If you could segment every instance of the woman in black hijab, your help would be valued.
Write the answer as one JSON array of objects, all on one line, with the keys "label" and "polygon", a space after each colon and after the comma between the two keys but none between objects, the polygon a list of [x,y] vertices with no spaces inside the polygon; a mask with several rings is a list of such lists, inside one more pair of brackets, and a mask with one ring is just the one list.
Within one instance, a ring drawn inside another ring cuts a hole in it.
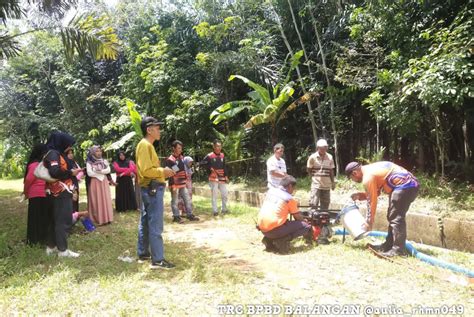
[{"label": "woman in black hijab", "polygon": [[58,180],[52,183],[47,183],[47,189],[49,190],[54,212],[54,222],[50,222],[49,231],[48,246],[45,252],[49,255],[58,252],[58,256],[63,257],[77,257],[80,255],[68,249],[67,239],[68,231],[72,224],[72,193],[74,190],[74,184],[72,178],[82,170],[78,168],[69,169],[67,162],[67,152],[71,149],[75,142],[74,138],[66,133],[54,130],[51,134],[46,144],[49,151],[44,160],[44,164],[52,177]]},{"label": "woman in black hijab", "polygon": [[113,164],[117,177],[116,180],[116,191],[115,200],[116,210],[120,212],[128,210],[137,210],[137,204],[135,196],[135,192],[132,178],[134,178],[136,174],[136,167],[133,161],[126,158],[125,152],[119,150],[118,154],[118,158]]}]

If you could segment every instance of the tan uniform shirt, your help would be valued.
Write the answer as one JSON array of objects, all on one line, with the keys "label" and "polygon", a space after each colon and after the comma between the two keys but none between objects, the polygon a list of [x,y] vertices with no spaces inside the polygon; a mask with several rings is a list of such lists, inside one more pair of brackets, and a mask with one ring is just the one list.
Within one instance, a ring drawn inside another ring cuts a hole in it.
[{"label": "tan uniform shirt", "polygon": [[331,170],[335,169],[335,166],[332,155],[328,153],[325,154],[324,157],[321,157],[318,151],[311,155],[308,159],[307,164],[307,168],[312,168],[312,183],[311,188],[315,188],[319,189],[330,190],[332,185],[332,182],[330,176]]}]

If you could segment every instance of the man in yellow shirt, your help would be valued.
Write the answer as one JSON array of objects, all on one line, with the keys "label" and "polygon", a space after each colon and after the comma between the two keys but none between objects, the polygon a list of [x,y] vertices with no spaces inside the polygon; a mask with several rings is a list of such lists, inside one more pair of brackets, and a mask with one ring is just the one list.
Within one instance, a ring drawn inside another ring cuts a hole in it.
[{"label": "man in yellow shirt", "polygon": [[140,220],[138,232],[138,236],[137,251],[140,262],[151,258],[151,264],[150,268],[154,269],[159,268],[169,269],[176,266],[165,260],[162,234],[163,230],[163,213],[164,209],[163,200],[164,191],[166,186],[165,179],[174,175],[174,171],[167,167],[161,167],[159,159],[153,144],[155,141],[160,140],[160,127],[162,123],[152,117],[145,117],[141,123],[141,129],[144,137],[138,144],[136,148],[136,163],[142,201],[140,208]]},{"label": "man in yellow shirt", "polygon": [[[304,236],[310,241],[312,237],[311,225],[305,221],[303,217],[298,210],[298,204],[291,194],[295,191],[296,181],[292,175],[287,175],[281,179],[279,186],[275,188],[271,188],[267,191],[266,196],[258,216],[258,228],[263,233],[264,237],[262,241],[266,247],[266,251],[277,251],[283,254],[289,252],[290,241],[295,238],[300,236]],[[289,214],[293,215],[294,221],[287,220]]]}]

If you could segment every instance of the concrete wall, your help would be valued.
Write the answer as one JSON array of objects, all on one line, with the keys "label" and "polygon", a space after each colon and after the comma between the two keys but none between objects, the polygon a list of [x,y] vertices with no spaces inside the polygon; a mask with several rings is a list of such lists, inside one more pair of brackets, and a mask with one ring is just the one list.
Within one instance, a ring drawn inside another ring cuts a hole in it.
[{"label": "concrete wall", "polygon": [[[409,212],[406,218],[407,223],[408,239],[412,241],[434,246],[442,247],[437,216],[427,215]],[[464,221],[446,217],[443,221],[446,246],[449,249],[455,249],[474,253],[474,222],[470,221]],[[229,190],[228,200],[256,207],[260,207],[266,194],[249,191],[239,191]],[[386,210],[378,209],[373,230],[386,231],[388,226],[386,218]],[[206,187],[193,187],[193,193],[200,196],[211,197],[210,189]],[[331,204],[331,208],[336,209],[344,207],[339,204]],[[361,207],[362,214],[366,212],[365,207]]]}]

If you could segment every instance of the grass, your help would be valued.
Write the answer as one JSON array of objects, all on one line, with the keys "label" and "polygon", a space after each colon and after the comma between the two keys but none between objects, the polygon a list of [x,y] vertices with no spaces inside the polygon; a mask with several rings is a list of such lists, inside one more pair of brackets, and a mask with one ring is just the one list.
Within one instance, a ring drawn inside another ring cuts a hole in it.
[{"label": "grass", "polygon": [[[433,215],[439,216],[445,218],[453,218],[474,221],[474,191],[473,187],[466,183],[446,182],[441,182],[431,177],[420,175],[419,180],[421,184],[420,192],[418,196],[411,206],[409,212]],[[337,186],[335,190],[331,192],[331,201],[336,203],[343,204],[347,203],[350,199],[350,195],[356,191],[363,191],[362,185],[353,182],[343,176],[337,177]],[[266,181],[261,178],[256,179],[238,179],[230,184],[229,188],[234,190],[255,191],[262,193],[266,192]],[[308,203],[311,185],[311,181],[310,177],[298,178],[297,188],[295,195],[304,204]],[[388,203],[388,195],[382,193],[379,197],[379,205],[382,209],[387,207]],[[208,186],[206,182],[194,182],[199,186]]]},{"label": "grass", "polygon": [[[122,262],[116,258],[123,255],[135,257],[138,213],[134,212],[116,214],[112,225],[99,227],[96,232],[87,234],[79,224],[75,227],[69,241],[72,250],[81,252],[79,259],[60,259],[46,256],[43,248],[26,246],[24,242],[26,226],[26,204],[18,202],[18,184],[8,181],[11,189],[0,190],[0,298],[0,309],[4,314],[119,315],[196,315],[217,315],[217,304],[309,304],[364,304],[385,305],[394,304],[407,310],[416,305],[439,306],[443,304],[464,304],[466,317],[473,309],[472,289],[443,281],[438,277],[448,273],[444,270],[422,264],[416,259],[405,259],[402,265],[397,265],[370,255],[365,249],[364,242],[354,242],[349,239],[343,245],[337,237],[330,246],[308,247],[300,239],[294,242],[290,254],[285,256],[262,252],[261,233],[254,229],[253,220],[259,210],[240,204],[230,204],[231,216],[212,218],[210,199],[193,196],[196,212],[203,220],[197,223],[172,224],[168,206],[165,221],[165,252],[168,259],[177,265],[176,269],[168,271],[153,271],[145,264]],[[472,254],[430,248],[432,254],[464,266],[472,267],[474,258]],[[420,270],[407,270],[406,265]],[[170,201],[167,194],[164,201]]]},{"label": "grass", "polygon": [[[17,200],[18,192],[11,190],[0,190],[0,196],[2,220],[0,227],[0,288],[2,292],[0,298],[0,311],[36,313],[51,313],[55,312],[74,313],[88,313],[99,310],[102,306],[107,312],[147,312],[141,308],[141,299],[150,296],[145,290],[148,283],[165,284],[169,286],[179,285],[185,290],[187,284],[196,284],[203,289],[211,287],[217,289],[246,282],[253,278],[254,274],[245,274],[226,265],[216,266],[208,264],[213,262],[212,254],[204,248],[196,248],[189,242],[165,242],[166,256],[178,266],[175,270],[157,272],[150,270],[146,264],[120,262],[117,257],[124,255],[135,256],[138,212],[115,214],[114,225],[102,227],[92,233],[86,234],[83,228],[77,223],[69,240],[70,248],[81,253],[79,259],[60,259],[47,256],[42,247],[31,247],[24,244],[26,232],[26,204],[20,204]],[[115,305],[117,299],[124,303]],[[180,311],[181,307],[175,307],[176,311]]]}]

